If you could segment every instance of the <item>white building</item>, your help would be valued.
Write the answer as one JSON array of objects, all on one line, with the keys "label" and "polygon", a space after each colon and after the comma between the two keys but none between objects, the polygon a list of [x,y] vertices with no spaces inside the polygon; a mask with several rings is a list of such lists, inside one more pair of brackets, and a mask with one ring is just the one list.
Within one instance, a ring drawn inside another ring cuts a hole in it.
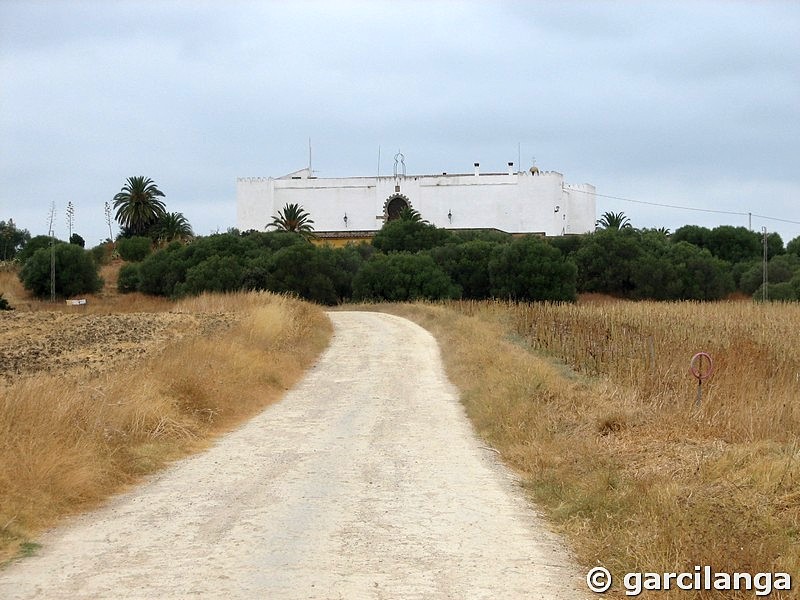
[{"label": "white building", "polygon": [[424,219],[438,227],[449,229],[494,229],[514,234],[533,233],[554,236],[589,232],[595,229],[595,187],[589,184],[571,185],[565,183],[563,174],[552,171],[539,172],[535,166],[529,171],[515,171],[512,162],[505,173],[481,173],[477,162],[471,174],[406,175],[402,155],[395,162],[395,174],[388,176],[333,178],[316,178],[308,168],[280,177],[245,177],[237,179],[237,227],[241,230],[263,230],[285,205],[296,203],[308,212],[314,221],[314,228],[321,238],[336,241],[368,238],[407,206],[417,210]]}]

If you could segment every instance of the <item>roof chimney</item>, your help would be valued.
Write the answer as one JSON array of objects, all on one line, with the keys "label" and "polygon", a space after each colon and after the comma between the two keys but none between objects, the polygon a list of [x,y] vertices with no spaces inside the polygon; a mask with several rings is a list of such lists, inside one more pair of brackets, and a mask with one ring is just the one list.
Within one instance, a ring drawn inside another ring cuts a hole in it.
[{"label": "roof chimney", "polygon": [[474,172],[475,176],[479,176],[480,172],[480,164],[477,162],[475,162],[474,165]]},{"label": "roof chimney", "polygon": [[512,162],[508,162],[508,173],[509,175],[513,175],[514,173],[514,163]]}]

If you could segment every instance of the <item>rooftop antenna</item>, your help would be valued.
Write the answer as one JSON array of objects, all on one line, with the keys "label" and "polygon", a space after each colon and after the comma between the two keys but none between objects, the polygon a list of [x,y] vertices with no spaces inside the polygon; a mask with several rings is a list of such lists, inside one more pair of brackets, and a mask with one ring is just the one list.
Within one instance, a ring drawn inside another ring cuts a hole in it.
[{"label": "rooftop antenna", "polygon": [[312,164],[312,150],[311,137],[309,137],[308,140],[308,152],[309,150],[308,166],[309,176],[313,175]]},{"label": "rooftop antenna", "polygon": [[517,171],[521,171],[522,168],[521,163],[521,144],[522,143],[518,142],[518,152]]},{"label": "rooftop antenna", "polygon": [[377,169],[377,176],[380,177],[380,172],[381,152],[381,148],[379,144],[378,149]]}]

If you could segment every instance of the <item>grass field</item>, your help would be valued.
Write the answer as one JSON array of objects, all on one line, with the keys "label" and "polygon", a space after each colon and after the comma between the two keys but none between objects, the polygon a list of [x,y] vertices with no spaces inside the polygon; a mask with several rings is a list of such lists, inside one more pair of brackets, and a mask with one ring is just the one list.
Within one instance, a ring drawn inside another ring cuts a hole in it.
[{"label": "grass field", "polygon": [[[12,287],[2,287],[19,310],[0,314],[0,338],[9,344],[16,338],[27,340],[15,353],[26,355],[18,361],[4,360],[0,392],[0,562],[30,549],[34,535],[64,515],[87,509],[172,460],[206,447],[213,437],[237,425],[280,397],[298,378],[324,348],[331,333],[330,323],[318,306],[266,293],[204,295],[175,303],[132,296],[119,297],[112,290],[92,298],[86,312],[81,308],[51,305],[28,299]],[[119,329],[119,322],[141,334],[130,340]],[[46,356],[30,358],[30,349],[40,346]],[[26,324],[48,325],[26,329]]]},{"label": "grass field", "polygon": [[[517,470],[533,498],[548,513],[555,527],[566,534],[579,561],[587,567],[602,564],[618,577],[627,572],[693,572],[695,565],[708,565],[718,572],[786,572],[800,577],[800,447],[797,442],[800,392],[800,306],[741,303],[688,304],[612,302],[583,305],[518,305],[499,302],[456,302],[444,305],[400,305],[377,307],[415,320],[438,336],[449,376],[460,389],[467,412],[482,436]],[[696,407],[697,382],[689,372],[689,359],[698,351],[706,351],[715,359],[716,372],[706,384],[701,405]],[[753,593],[708,591],[692,598],[751,598]],[[658,598],[683,598],[687,591],[658,592]],[[795,597],[774,591],[773,598]]]}]

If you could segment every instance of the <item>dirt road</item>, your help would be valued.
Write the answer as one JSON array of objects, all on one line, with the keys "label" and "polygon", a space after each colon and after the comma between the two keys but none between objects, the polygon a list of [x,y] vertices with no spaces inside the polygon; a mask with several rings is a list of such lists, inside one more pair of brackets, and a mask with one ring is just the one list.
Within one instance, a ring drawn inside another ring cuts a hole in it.
[{"label": "dirt road", "polygon": [[204,453],[178,463],[144,485],[111,501],[105,509],[76,519],[44,537],[38,555],[18,561],[0,573],[0,598],[121,598],[364,599],[583,598],[580,571],[569,563],[558,540],[543,528],[496,457],[475,438],[452,387],[444,375],[436,342],[426,331],[403,319],[379,313],[331,313],[336,328],[331,347],[304,380],[281,401]]}]

